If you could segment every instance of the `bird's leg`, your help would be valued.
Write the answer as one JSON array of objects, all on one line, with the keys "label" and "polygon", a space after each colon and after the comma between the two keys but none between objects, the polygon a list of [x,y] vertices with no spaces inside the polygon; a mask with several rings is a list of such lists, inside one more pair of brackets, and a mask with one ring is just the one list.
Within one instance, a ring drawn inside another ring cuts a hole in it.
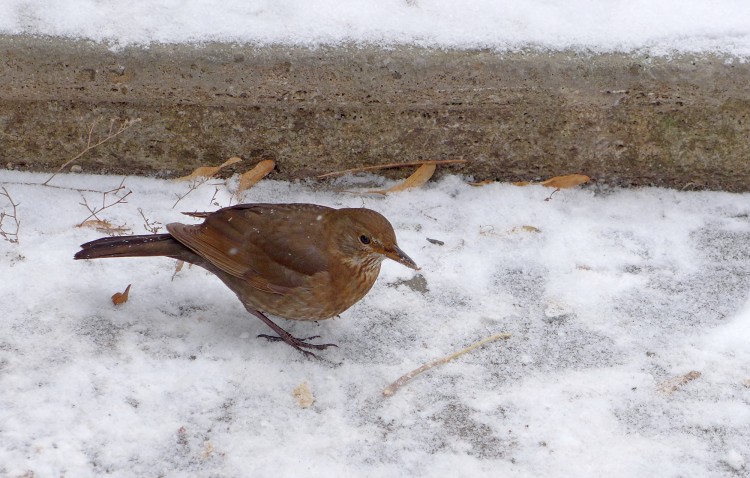
[{"label": "bird's leg", "polygon": [[277,336],[271,336],[264,334],[257,335],[261,337],[274,341],[283,341],[308,356],[318,358],[315,354],[305,349],[307,348],[319,350],[323,350],[329,347],[337,347],[337,345],[332,343],[326,344],[312,344],[305,341],[320,337],[319,336],[315,336],[304,338],[297,338],[293,336],[276,324],[264,314],[259,311],[247,308],[248,311],[260,319],[279,335]]}]

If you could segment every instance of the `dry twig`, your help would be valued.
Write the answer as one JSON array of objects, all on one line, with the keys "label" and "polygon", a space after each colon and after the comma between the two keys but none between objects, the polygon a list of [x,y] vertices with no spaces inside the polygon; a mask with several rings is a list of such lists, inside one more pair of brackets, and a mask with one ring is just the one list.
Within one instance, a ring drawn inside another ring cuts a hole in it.
[{"label": "dry twig", "polygon": [[145,230],[154,234],[158,233],[161,229],[162,223],[155,221],[150,221],[145,215],[141,207],[137,209],[144,221],[144,226]]},{"label": "dry twig", "polygon": [[107,191],[105,191],[94,189],[84,188],[65,186],[61,186],[49,184],[43,185],[45,184],[40,183],[24,181],[9,181],[4,184],[20,185],[27,186],[40,186],[44,185],[45,187],[63,190],[69,191],[73,191],[83,193],[87,192],[92,193],[102,194]]},{"label": "dry twig", "polygon": [[[125,179],[124,177],[119,186],[111,190],[102,193],[102,203],[101,207],[91,206],[90,207],[84,195],[83,203],[78,203],[87,208],[90,213],[91,214],[78,224],[78,227],[82,227],[92,217],[100,221],[102,221],[98,216],[102,211],[118,204],[122,204],[127,203],[126,198],[133,192],[129,190],[121,196],[116,195],[125,189],[124,183]],[[108,203],[108,195],[114,195],[117,199],[112,202]]]},{"label": "dry twig", "polygon": [[550,201],[552,200],[552,196],[556,193],[560,191],[560,188],[557,188],[553,190],[548,197],[543,200],[546,202]]},{"label": "dry twig", "polygon": [[177,199],[175,203],[173,204],[172,209],[174,209],[180,201],[186,197],[195,190],[210,179],[210,177],[204,176],[200,176],[195,179],[191,180],[189,188],[187,192],[182,195],[176,194]]},{"label": "dry twig", "polygon": [[89,227],[93,228],[97,231],[111,236],[119,235],[123,235],[132,230],[125,224],[117,226],[106,220],[90,219],[77,226],[79,227]]},{"label": "dry twig", "polygon": [[416,376],[430,369],[448,362],[481,346],[493,341],[500,339],[508,339],[512,335],[508,333],[500,333],[486,338],[475,343],[466,348],[447,356],[428,363],[402,376],[383,390],[384,397],[390,397],[401,387]]},{"label": "dry twig", "polygon": [[93,142],[93,134],[98,120],[95,120],[90,127],[88,134],[87,142],[85,148],[72,158],[67,161],[54,173],[45,181],[41,184],[46,186],[55,176],[72,163],[80,158],[88,152],[97,147],[119,135],[136,123],[140,122],[140,119],[128,119],[123,121],[116,130],[114,126],[117,121],[116,119],[112,119],[106,136],[97,142]]},{"label": "dry twig", "polygon": [[[20,227],[20,220],[17,214],[17,207],[21,203],[15,203],[10,194],[4,186],[2,186],[2,191],[0,195],[6,197],[10,204],[11,205],[12,213],[8,213],[4,210],[0,211],[0,235],[8,242],[17,244],[19,241],[18,235]],[[12,232],[4,230],[4,221],[7,219],[11,219],[14,224],[14,229]]]},{"label": "dry twig", "polygon": [[380,165],[364,167],[354,168],[340,171],[332,172],[316,176],[317,179],[322,179],[327,177],[344,175],[350,173],[369,171],[383,169],[413,166],[419,166],[429,164],[439,165],[446,164],[460,164],[467,163],[469,160],[434,160],[432,161],[418,161],[402,163],[391,163]]},{"label": "dry twig", "polygon": [[[215,206],[217,207],[221,207],[216,198],[220,189],[216,186],[215,186],[213,195],[209,201],[210,204]],[[231,204],[231,200],[230,198],[230,202]]]}]

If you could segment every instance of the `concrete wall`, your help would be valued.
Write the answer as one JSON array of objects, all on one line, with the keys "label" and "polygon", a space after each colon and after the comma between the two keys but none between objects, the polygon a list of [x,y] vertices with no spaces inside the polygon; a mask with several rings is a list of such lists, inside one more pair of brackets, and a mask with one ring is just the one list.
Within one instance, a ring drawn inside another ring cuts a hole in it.
[{"label": "concrete wall", "polygon": [[441,170],[474,175],[476,179],[524,180],[578,172],[612,184],[750,191],[750,63],[728,62],[716,57],[661,59],[621,55],[578,56],[571,53],[528,53],[498,54],[488,51],[445,51],[406,47],[393,50],[359,47],[309,49],[289,47],[262,48],[234,45],[168,46],[112,51],[101,45],[50,38],[0,37],[0,167],[51,171],[82,150],[91,122],[101,117],[98,131],[104,132],[110,119],[141,118],[141,122],[78,161],[84,172],[143,174],[170,176],[184,173],[200,165],[218,164],[234,154],[250,160],[270,158],[278,162],[275,178],[301,178],[354,166],[425,159],[467,159],[470,163]]}]

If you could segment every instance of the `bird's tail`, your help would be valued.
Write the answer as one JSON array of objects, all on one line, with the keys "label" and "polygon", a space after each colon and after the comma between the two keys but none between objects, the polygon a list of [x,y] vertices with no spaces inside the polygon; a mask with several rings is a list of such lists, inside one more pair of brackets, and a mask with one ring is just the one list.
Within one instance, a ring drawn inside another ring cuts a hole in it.
[{"label": "bird's tail", "polygon": [[158,234],[127,236],[107,237],[95,240],[81,245],[81,250],[76,253],[73,259],[91,259],[117,257],[135,257],[166,256],[186,261],[192,253],[169,234],[164,234]]}]

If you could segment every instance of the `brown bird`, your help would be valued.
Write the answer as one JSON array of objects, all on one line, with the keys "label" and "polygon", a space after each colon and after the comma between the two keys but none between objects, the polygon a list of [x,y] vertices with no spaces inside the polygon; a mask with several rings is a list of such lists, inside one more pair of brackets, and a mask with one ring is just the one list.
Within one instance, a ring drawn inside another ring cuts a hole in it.
[{"label": "brown bird", "polygon": [[192,225],[173,223],[167,225],[165,234],[107,237],[83,244],[74,259],[126,257],[166,256],[200,266],[219,277],[237,296],[248,311],[266,323],[278,336],[258,335],[273,340],[281,340],[310,356],[316,356],[305,349],[323,349],[336,344],[313,344],[306,341],[319,337],[296,338],[269,319],[264,313],[295,320],[322,320],[338,315],[364,297],[377,279],[383,259],[389,258],[413,269],[420,269],[398,246],[392,225],[384,216],[370,209],[360,208],[335,209],[311,204],[241,204],[209,213],[192,213],[188,215],[206,219],[202,224]]}]

